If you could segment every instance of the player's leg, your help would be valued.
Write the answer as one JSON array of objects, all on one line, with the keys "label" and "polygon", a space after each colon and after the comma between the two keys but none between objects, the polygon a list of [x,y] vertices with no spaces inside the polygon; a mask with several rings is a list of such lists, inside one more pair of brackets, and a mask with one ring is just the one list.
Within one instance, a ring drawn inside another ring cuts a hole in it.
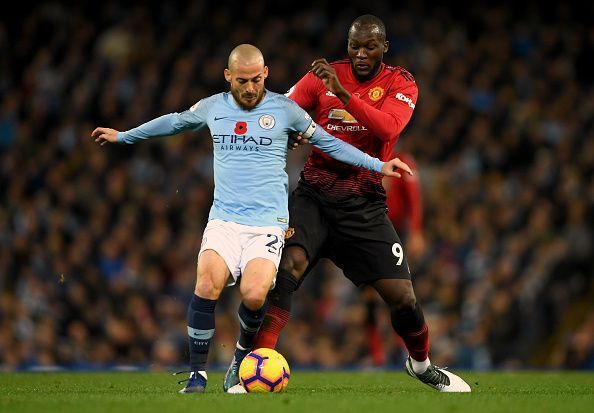
[{"label": "player's leg", "polygon": [[268,297],[268,306],[264,321],[255,343],[255,348],[275,348],[281,332],[289,321],[293,294],[299,286],[300,281],[309,265],[309,261],[304,249],[299,246],[291,246],[284,250],[278,272],[274,289],[269,292]]},{"label": "player's leg", "polygon": [[238,312],[238,316],[240,327],[240,333],[233,359],[225,376],[223,387],[227,393],[246,393],[239,383],[239,366],[244,358],[254,346],[255,337],[261,327],[264,316],[266,299],[267,295],[274,283],[278,268],[284,242],[285,231],[278,227],[245,227],[240,235],[243,249],[240,265],[242,274],[240,286],[241,301]]},{"label": "player's leg", "polygon": [[463,379],[451,372],[431,364],[429,357],[429,332],[420,306],[416,300],[411,281],[403,279],[380,279],[371,284],[378,292],[390,308],[392,325],[395,331],[403,340],[409,353],[406,363],[406,369],[409,375],[441,392],[471,392],[470,387]]},{"label": "player's leg", "polygon": [[235,279],[239,274],[239,262],[241,254],[241,247],[229,223],[218,220],[211,220],[205,228],[197,264],[197,279],[194,294],[189,304],[187,313],[189,350],[190,356],[190,377],[186,386],[180,393],[198,393],[204,391],[207,379],[205,369],[210,343],[215,331],[215,319],[214,312],[217,301],[231,274]]},{"label": "player's leg", "polygon": [[207,378],[206,371],[206,365],[210,343],[215,331],[215,317],[214,312],[217,301],[228,279],[230,272],[224,259],[216,251],[208,249],[202,252],[199,258],[197,268],[197,280],[194,293],[189,305],[187,313],[189,350],[190,356],[190,376],[186,385],[179,393],[201,393],[205,390]]},{"label": "player's leg", "polygon": [[353,199],[349,204],[335,211],[332,218],[333,225],[330,235],[335,246],[334,252],[337,265],[342,268],[346,276],[358,286],[367,284],[375,288],[390,309],[392,325],[395,331],[403,340],[410,356],[407,362],[407,370],[422,381],[441,391],[470,391],[468,385],[457,376],[431,365],[428,357],[429,347],[429,332],[421,309],[414,294],[408,262],[401,242],[385,211],[385,204],[364,202],[360,204],[361,200]]},{"label": "player's leg", "polygon": [[297,289],[302,279],[316,263],[318,254],[327,237],[327,225],[321,214],[319,203],[314,194],[300,183],[293,193],[289,202],[290,220],[290,227],[286,234],[285,240],[286,244],[281,259],[274,289],[268,293],[268,306],[264,321],[253,348],[275,348],[281,332],[289,321],[293,294]]},{"label": "player's leg", "polygon": [[416,372],[423,373],[428,368],[430,364],[428,356],[430,347],[429,338],[429,332],[420,306],[416,300],[411,281],[407,279],[386,278],[375,281],[369,284],[377,291],[389,308],[391,317],[391,321],[393,329],[402,339],[406,347],[411,358],[411,362]]}]

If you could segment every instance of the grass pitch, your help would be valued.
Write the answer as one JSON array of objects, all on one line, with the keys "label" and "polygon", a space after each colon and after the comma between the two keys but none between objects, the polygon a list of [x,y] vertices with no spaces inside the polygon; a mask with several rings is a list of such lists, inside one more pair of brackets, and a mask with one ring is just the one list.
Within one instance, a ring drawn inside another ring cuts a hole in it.
[{"label": "grass pitch", "polygon": [[460,372],[472,387],[472,394],[445,394],[439,393],[400,372],[308,372],[294,371],[287,391],[282,394],[263,394],[229,395],[222,392],[223,373],[209,374],[209,385],[205,394],[178,395],[177,378],[167,373],[148,372],[48,373],[0,373],[0,412],[75,412],[80,413],[103,412],[150,413],[183,412],[214,412],[219,413],[280,412],[284,413],[345,412],[367,413],[376,412],[478,412],[482,413],[493,412],[594,412],[594,372],[520,372],[514,373],[492,372],[487,373]]}]

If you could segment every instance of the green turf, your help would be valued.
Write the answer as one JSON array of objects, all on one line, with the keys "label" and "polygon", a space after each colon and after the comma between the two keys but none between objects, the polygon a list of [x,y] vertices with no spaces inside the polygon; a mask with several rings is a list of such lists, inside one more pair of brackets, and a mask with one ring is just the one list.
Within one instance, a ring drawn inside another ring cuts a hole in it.
[{"label": "green turf", "polygon": [[141,373],[116,372],[100,373],[0,373],[0,412],[69,412],[86,413],[93,412],[162,413],[178,411],[188,413],[209,412],[224,413],[275,412],[284,413],[293,412],[310,413],[326,411],[367,413],[376,412],[471,412],[475,413],[500,412],[594,412],[594,373],[561,372],[478,373],[470,372],[462,373],[473,389],[472,394],[443,394],[435,391],[400,372],[306,372],[294,371],[287,392],[283,394],[264,394],[230,395],[221,392],[222,373],[211,373],[206,395],[178,395],[177,390],[181,387],[170,374],[145,372]]}]

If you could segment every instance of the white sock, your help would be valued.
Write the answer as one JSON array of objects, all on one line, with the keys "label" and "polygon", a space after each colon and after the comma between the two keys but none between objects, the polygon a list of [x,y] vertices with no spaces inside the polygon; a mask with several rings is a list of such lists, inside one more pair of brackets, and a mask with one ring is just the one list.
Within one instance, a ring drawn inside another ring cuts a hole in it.
[{"label": "white sock", "polygon": [[201,375],[203,378],[207,380],[207,375],[206,371],[203,370],[201,371],[196,372]]},{"label": "white sock", "polygon": [[417,361],[411,357],[411,362],[413,369],[413,371],[417,374],[421,374],[425,372],[430,365],[430,361],[429,358],[428,358],[423,361]]}]

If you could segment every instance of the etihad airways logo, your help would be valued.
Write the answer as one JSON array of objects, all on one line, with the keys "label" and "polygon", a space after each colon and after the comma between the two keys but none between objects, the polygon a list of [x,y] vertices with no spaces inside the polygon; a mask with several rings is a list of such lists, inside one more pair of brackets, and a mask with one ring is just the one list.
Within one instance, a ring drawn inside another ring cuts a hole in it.
[{"label": "etihad airways logo", "polygon": [[396,99],[404,102],[408,104],[408,105],[411,109],[415,109],[415,105],[412,100],[412,99],[406,96],[399,92],[398,92],[395,97]]},{"label": "etihad airways logo", "polygon": [[218,146],[214,147],[221,150],[234,151],[260,152],[261,148],[269,146],[272,144],[272,139],[267,137],[243,136],[235,134],[212,134],[213,143]]}]

